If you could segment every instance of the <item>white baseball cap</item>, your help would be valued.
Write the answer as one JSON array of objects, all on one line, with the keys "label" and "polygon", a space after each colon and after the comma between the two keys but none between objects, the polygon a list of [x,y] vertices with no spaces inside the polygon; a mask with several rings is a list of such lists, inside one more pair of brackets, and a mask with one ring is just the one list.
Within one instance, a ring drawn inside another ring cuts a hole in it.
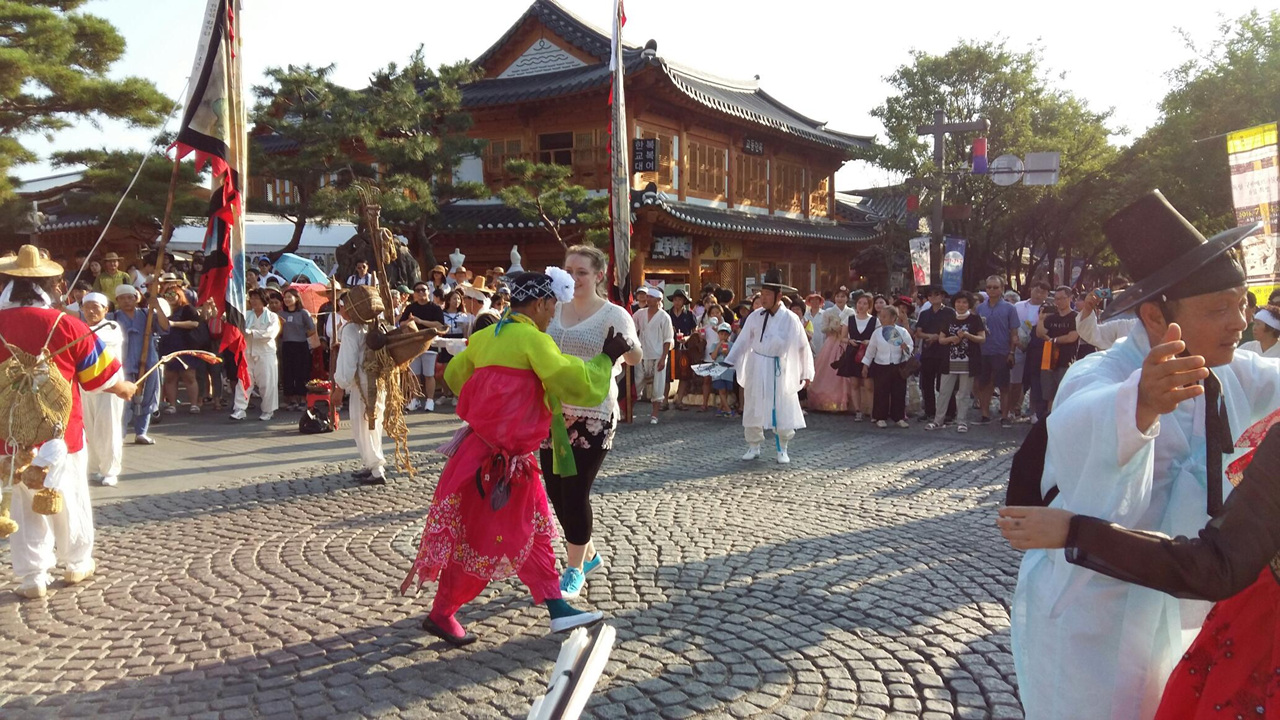
[{"label": "white baseball cap", "polygon": [[663,294],[662,290],[654,286],[646,286],[644,290],[650,297],[657,298],[662,298]]},{"label": "white baseball cap", "polygon": [[[116,286],[114,294],[117,298],[125,294],[131,294],[135,296],[140,296],[139,291],[133,285],[125,283],[121,283]],[[96,295],[100,293],[92,293]]]}]

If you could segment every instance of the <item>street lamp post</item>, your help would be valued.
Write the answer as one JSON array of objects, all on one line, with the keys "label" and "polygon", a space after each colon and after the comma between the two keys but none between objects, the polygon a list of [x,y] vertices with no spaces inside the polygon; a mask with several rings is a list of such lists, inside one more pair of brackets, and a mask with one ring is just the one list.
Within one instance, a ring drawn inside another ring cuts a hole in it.
[{"label": "street lamp post", "polygon": [[990,130],[990,121],[986,119],[956,123],[947,123],[945,111],[938,109],[934,111],[934,122],[930,125],[920,125],[917,129],[917,135],[933,135],[934,140],[933,157],[936,168],[934,181],[930,186],[933,191],[933,199],[930,226],[931,234],[930,253],[931,275],[930,282],[935,285],[941,285],[941,270],[944,239],[943,226],[945,163],[945,139],[947,133],[986,131]]}]

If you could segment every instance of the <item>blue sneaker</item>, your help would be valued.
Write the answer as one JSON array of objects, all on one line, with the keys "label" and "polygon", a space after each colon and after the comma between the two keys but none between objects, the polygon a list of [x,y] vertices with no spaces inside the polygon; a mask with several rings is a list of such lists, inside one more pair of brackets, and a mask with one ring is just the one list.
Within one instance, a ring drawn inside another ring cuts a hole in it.
[{"label": "blue sneaker", "polygon": [[601,554],[597,552],[594,558],[584,563],[583,574],[588,575],[595,570],[599,568],[603,565],[603,559]]},{"label": "blue sneaker", "polygon": [[563,599],[575,599],[579,597],[585,584],[585,576],[582,570],[578,570],[577,568],[569,567],[563,573],[560,585]]}]

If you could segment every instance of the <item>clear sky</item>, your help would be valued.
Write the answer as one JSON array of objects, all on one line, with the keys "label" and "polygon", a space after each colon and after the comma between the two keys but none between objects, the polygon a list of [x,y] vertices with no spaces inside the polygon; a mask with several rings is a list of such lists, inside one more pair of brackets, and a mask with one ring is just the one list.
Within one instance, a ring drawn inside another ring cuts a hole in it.
[{"label": "clear sky", "polygon": [[[1203,44],[1216,35],[1216,26],[1259,5],[1258,0],[1141,0],[1084,0],[1044,3],[1010,0],[962,3],[931,0],[868,3],[861,0],[627,0],[626,42],[638,45],[655,38],[661,56],[728,78],[760,77],[763,88],[782,101],[840,131],[872,135],[884,132],[870,113],[891,91],[882,79],[908,60],[912,48],[940,54],[962,39],[1005,38],[1018,49],[1036,42],[1043,47],[1045,64],[1065,86],[1097,108],[1115,108],[1114,126],[1129,129],[1117,142],[1124,142],[1157,121],[1159,101],[1168,89],[1167,72],[1192,56],[1180,32]],[[519,17],[533,0],[244,0],[243,29],[246,76],[257,83],[265,67],[289,64],[336,65],[335,81],[353,87],[362,86],[373,69],[405,58],[420,44],[431,64],[477,57]],[[175,99],[191,70],[198,27],[207,0],[93,0],[83,10],[108,18],[124,35],[129,49],[111,74],[144,76]],[[139,147],[150,134],[105,121],[98,129],[87,123],[56,135],[52,143],[28,139],[38,154],[84,147]],[[837,177],[838,190],[877,185],[893,180],[880,170],[849,164]],[[612,0],[560,0],[571,11],[599,27],[609,28]],[[44,162],[15,169],[18,177],[31,178],[51,172]]]}]

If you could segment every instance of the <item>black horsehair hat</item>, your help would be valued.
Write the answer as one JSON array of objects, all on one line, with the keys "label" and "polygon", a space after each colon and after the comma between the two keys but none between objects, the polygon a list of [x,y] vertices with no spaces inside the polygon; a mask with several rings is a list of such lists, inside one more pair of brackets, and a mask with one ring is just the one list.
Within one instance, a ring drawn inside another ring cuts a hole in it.
[{"label": "black horsehair hat", "polygon": [[769,289],[783,294],[794,293],[798,292],[797,288],[782,283],[781,272],[779,269],[775,268],[766,271],[762,279],[762,289]]},{"label": "black horsehair hat", "polygon": [[1136,308],[1143,303],[1154,300],[1174,300],[1212,293],[1243,286],[1246,280],[1244,271],[1228,252],[1263,227],[1260,222],[1227,230],[1206,240],[1168,201],[1159,190],[1152,190],[1105,222],[1103,229],[1108,241],[1126,271],[1131,274],[1135,282],[1114,300],[1102,315],[1103,320]]}]

